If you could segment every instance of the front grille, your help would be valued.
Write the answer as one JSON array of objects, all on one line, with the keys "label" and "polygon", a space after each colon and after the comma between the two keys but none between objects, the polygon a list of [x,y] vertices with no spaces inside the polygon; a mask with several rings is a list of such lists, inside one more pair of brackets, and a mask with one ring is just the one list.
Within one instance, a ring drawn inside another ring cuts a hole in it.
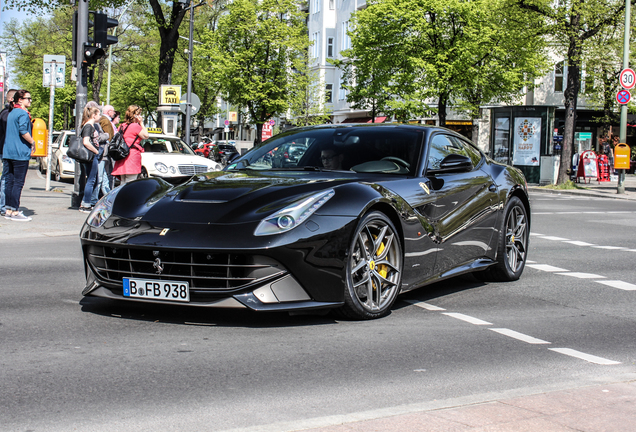
[{"label": "front grille", "polygon": [[[188,281],[191,290],[211,293],[236,291],[250,285],[256,285],[260,282],[285,273],[285,269],[273,259],[261,256],[221,253],[196,252],[177,250],[160,250],[94,245],[87,245],[86,255],[91,266],[101,280],[120,285],[124,277],[147,279]],[[159,259],[162,269],[161,274],[157,274],[156,259]]]},{"label": "front grille", "polygon": [[208,171],[208,167],[205,165],[178,165],[178,169],[180,174],[185,175],[192,175],[197,174],[204,173]]}]

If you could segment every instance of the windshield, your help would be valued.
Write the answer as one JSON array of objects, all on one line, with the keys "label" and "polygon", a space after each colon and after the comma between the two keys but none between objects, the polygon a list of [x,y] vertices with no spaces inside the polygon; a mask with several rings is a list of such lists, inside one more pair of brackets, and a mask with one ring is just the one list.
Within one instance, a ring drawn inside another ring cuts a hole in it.
[{"label": "windshield", "polygon": [[253,149],[227,167],[227,170],[247,168],[258,170],[276,170],[315,169],[333,171],[347,171],[395,174],[414,174],[420,154],[421,132],[415,129],[397,127],[372,127],[360,126],[354,127],[307,128],[288,131],[271,138]]},{"label": "windshield", "polygon": [[150,136],[148,139],[142,140],[141,144],[145,152],[162,153],[178,153],[190,155],[194,155],[194,152],[185,142],[178,138],[174,137],[156,137]]}]

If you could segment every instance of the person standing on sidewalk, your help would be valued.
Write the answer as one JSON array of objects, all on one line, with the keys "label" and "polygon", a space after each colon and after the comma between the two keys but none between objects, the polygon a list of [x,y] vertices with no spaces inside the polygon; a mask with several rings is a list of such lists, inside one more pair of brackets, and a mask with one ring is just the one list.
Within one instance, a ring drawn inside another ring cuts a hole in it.
[{"label": "person standing on sidewalk", "polygon": [[[2,165],[2,156],[6,133],[7,120],[9,113],[13,107],[13,98],[18,89],[10,89],[6,95],[6,102],[4,109],[0,113],[0,165]],[[6,209],[5,192],[5,178],[0,171],[0,216],[5,216]]]},{"label": "person standing on sidewalk", "polygon": [[126,158],[116,161],[112,174],[120,176],[121,183],[123,184],[137,179],[142,170],[141,155],[144,151],[138,141],[149,138],[149,134],[146,128],[143,124],[142,109],[136,105],[132,105],[128,107],[125,116],[125,122],[118,128],[123,131],[123,138],[130,148],[129,154]]},{"label": "person standing on sidewalk", "polygon": [[100,119],[101,113],[99,107],[90,107],[86,106],[83,113],[81,136],[82,142],[87,150],[95,154],[92,161],[87,163],[82,162],[83,169],[86,173],[86,182],[84,190],[83,197],[79,210],[80,212],[87,213],[91,212],[91,200],[93,189],[96,184],[100,149],[99,140],[99,135],[94,126]]},{"label": "person standing on sidewalk", "polygon": [[103,107],[101,116],[98,123],[104,133],[108,134],[108,140],[103,142],[100,140],[100,147],[104,146],[104,149],[100,149],[100,156],[98,163],[97,179],[93,191],[91,199],[91,206],[94,207],[98,202],[100,190],[104,196],[111,190],[110,184],[109,175],[112,170],[112,162],[106,150],[110,141],[114,135],[114,130],[111,121],[114,114],[114,109],[110,104]]},{"label": "person standing on sidewalk", "polygon": [[32,100],[30,92],[26,90],[18,90],[15,94],[13,100],[13,108],[7,117],[7,126],[3,154],[3,177],[5,177],[6,210],[4,218],[14,221],[32,221],[31,217],[26,216],[19,210],[21,194],[25,181],[34,143],[32,135],[32,125],[29,110]]}]

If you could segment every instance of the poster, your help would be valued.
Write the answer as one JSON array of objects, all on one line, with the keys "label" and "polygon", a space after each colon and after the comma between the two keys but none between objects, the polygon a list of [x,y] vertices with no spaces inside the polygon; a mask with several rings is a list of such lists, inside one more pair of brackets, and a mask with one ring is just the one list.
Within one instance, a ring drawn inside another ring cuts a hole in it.
[{"label": "poster", "polygon": [[513,132],[514,140],[513,165],[528,166],[539,166],[540,162],[541,126],[541,118],[521,117],[517,117],[515,121]]}]

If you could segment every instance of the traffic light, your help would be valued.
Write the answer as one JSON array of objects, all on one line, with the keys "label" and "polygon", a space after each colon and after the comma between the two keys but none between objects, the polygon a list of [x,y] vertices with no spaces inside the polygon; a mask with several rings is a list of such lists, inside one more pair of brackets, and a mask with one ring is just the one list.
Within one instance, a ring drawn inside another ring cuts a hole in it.
[{"label": "traffic light", "polygon": [[108,35],[108,29],[119,25],[116,19],[110,18],[105,14],[93,11],[89,11],[88,30],[88,39],[83,51],[84,57],[83,61],[90,65],[96,64],[98,60],[106,55],[105,50],[107,46],[118,42],[118,38],[113,35]]}]

